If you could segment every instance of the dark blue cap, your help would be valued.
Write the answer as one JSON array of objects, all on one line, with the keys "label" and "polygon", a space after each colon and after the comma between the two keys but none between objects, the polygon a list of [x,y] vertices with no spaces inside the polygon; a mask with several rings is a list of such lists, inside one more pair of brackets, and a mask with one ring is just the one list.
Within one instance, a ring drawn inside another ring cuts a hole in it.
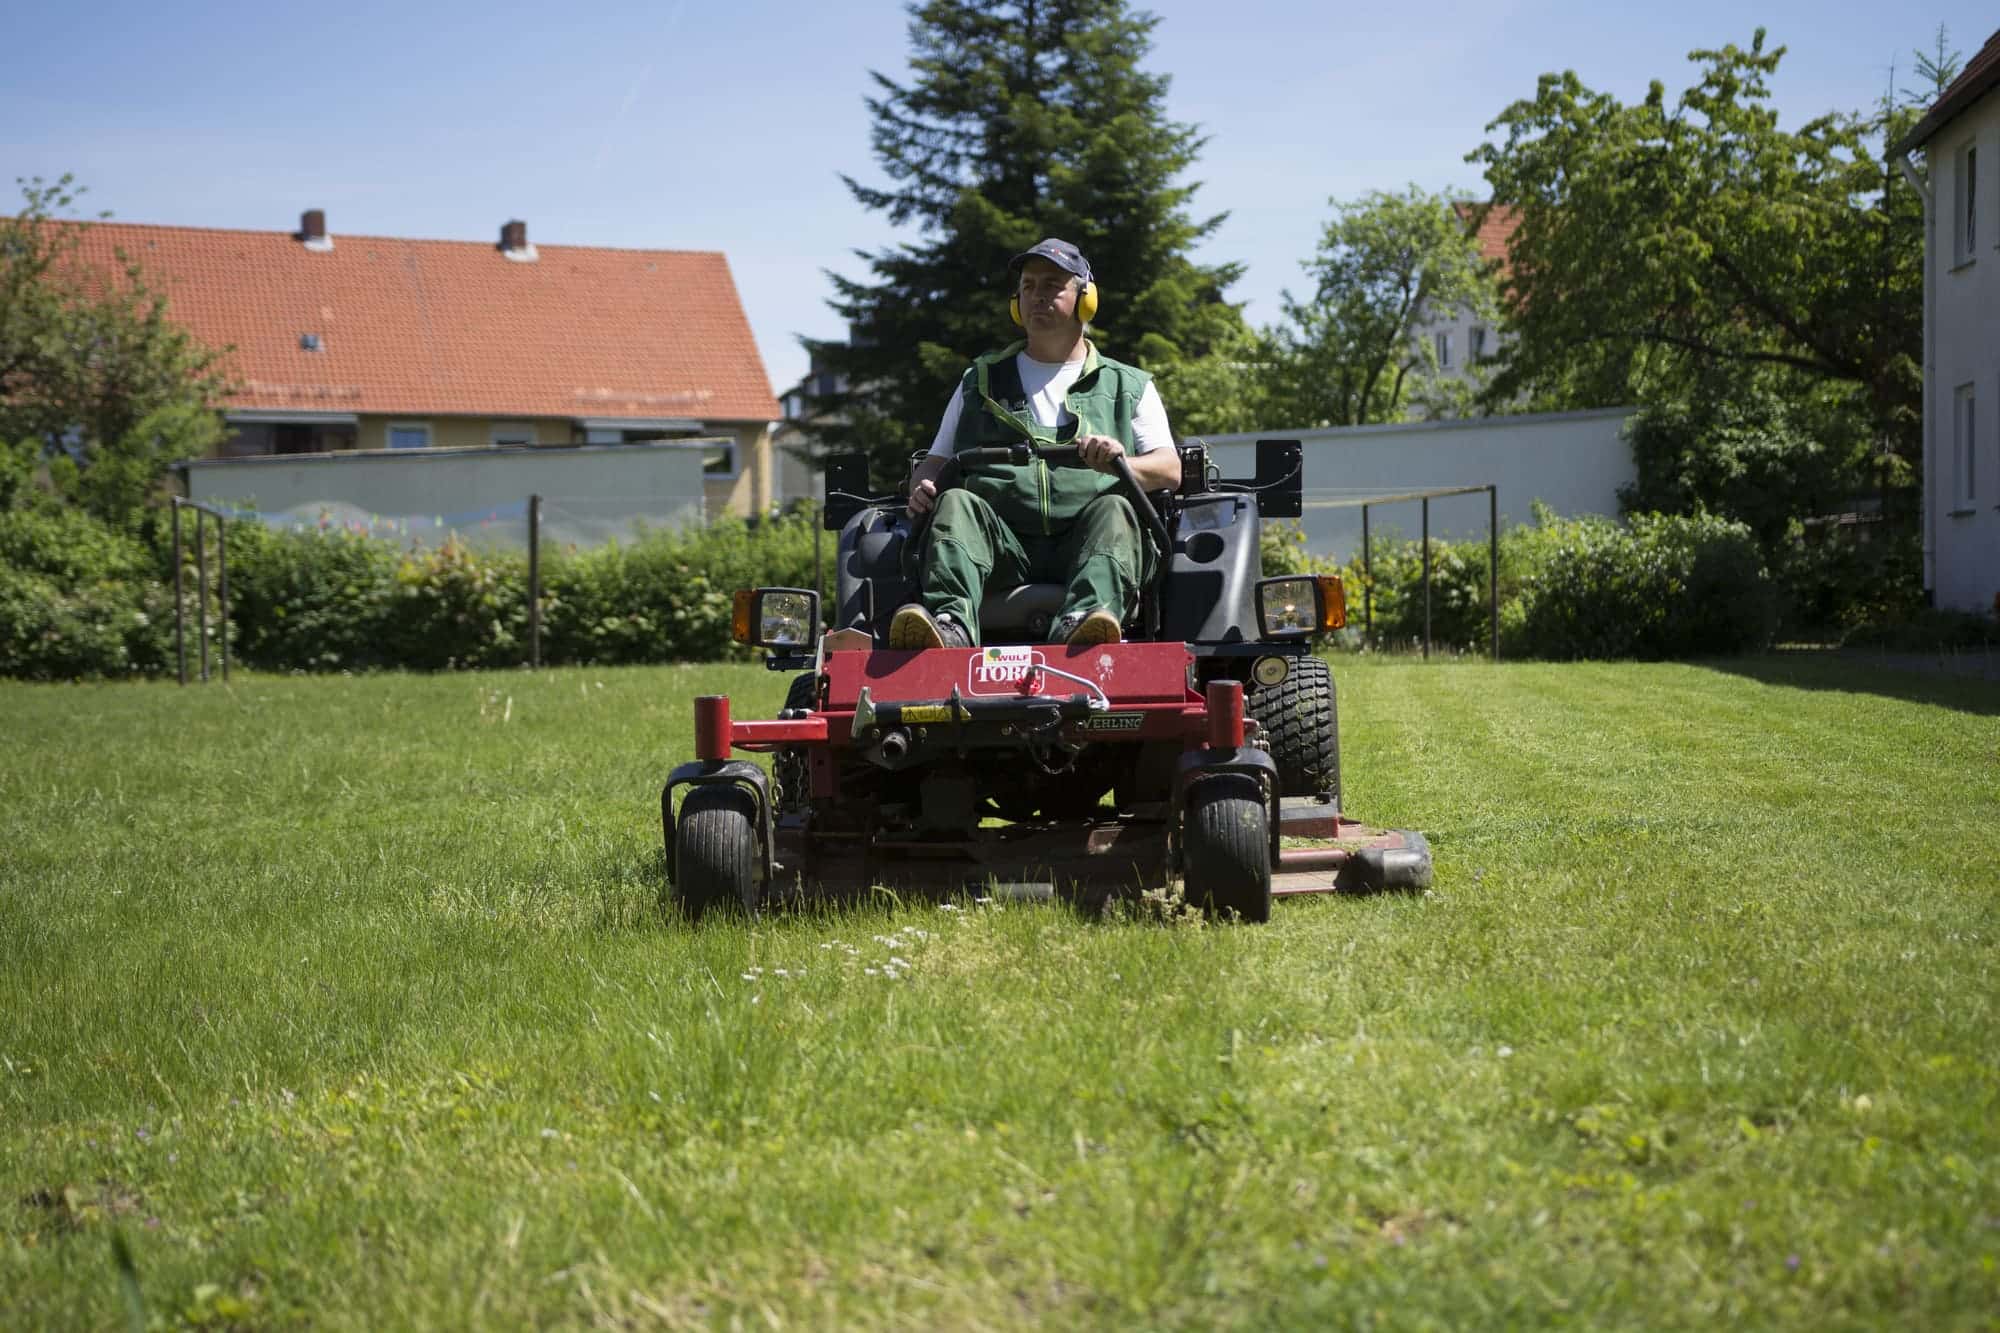
[{"label": "dark blue cap", "polygon": [[1047,238],[1012,259],[1008,265],[1009,276],[1018,274],[1031,258],[1042,258],[1086,282],[1094,281],[1090,265],[1077,246],[1067,241],[1055,238]]}]

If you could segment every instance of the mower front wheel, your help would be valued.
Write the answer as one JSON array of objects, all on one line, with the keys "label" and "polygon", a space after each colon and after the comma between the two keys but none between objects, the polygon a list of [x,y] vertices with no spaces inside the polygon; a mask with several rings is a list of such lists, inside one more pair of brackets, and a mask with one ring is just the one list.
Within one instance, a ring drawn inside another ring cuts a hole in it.
[{"label": "mower front wheel", "polygon": [[675,827],[674,888],[689,919],[697,922],[711,910],[755,912],[761,899],[756,873],[758,847],[755,826],[755,803],[751,794],[733,785],[696,786],[683,801]]},{"label": "mower front wheel", "polygon": [[1194,786],[1188,797],[1183,834],[1185,891],[1188,902],[1218,917],[1231,913],[1250,923],[1268,922],[1272,898],[1268,811],[1255,778],[1227,773],[1202,780]]},{"label": "mower front wheel", "polygon": [[1267,687],[1252,681],[1245,691],[1245,711],[1264,727],[1266,748],[1278,768],[1281,796],[1330,798],[1338,810],[1341,794],[1337,699],[1329,663],[1315,655],[1295,658],[1284,680]]}]

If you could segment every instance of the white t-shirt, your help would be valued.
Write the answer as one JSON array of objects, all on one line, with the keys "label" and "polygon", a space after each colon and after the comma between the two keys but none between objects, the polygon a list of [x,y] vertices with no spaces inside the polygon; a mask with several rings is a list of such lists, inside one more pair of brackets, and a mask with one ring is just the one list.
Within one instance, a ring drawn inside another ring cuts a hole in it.
[{"label": "white t-shirt", "polygon": [[[1034,423],[1052,430],[1075,419],[1065,406],[1067,392],[1084,371],[1084,359],[1054,364],[1033,359],[1023,350],[1015,359]],[[1148,379],[1136,408],[1133,421],[1134,454],[1142,454],[1173,443],[1167,414],[1155,384]],[[929,454],[945,457],[951,456],[965,396],[962,386],[953,392]]]}]

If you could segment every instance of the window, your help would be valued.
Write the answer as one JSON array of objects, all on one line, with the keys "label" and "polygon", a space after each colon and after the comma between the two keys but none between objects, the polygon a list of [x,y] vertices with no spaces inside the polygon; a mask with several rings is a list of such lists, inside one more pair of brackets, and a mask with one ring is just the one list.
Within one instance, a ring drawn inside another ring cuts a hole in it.
[{"label": "window", "polygon": [[703,472],[706,476],[717,477],[733,477],[737,475],[735,447],[733,443],[723,442],[704,452]]},{"label": "window", "polygon": [[1475,364],[1484,360],[1487,354],[1486,350],[1487,330],[1480,327],[1474,327],[1469,334],[1467,361]]},{"label": "window", "polygon": [[490,443],[496,446],[511,445],[534,445],[537,441],[536,426],[530,422],[496,422],[491,425],[489,435]]},{"label": "window", "polygon": [[1439,332],[1434,335],[1434,346],[1437,365],[1441,368],[1449,368],[1451,364],[1451,336],[1449,332]]},{"label": "window", "polygon": [[1954,236],[1953,253],[1954,265],[1968,264],[1974,261],[1977,235],[1978,163],[1975,144],[1967,143],[1957,154],[1957,206],[1954,213]]},{"label": "window", "polygon": [[387,428],[387,446],[391,449],[425,448],[431,445],[431,429],[428,423],[391,422]]},{"label": "window", "polygon": [[1977,429],[1975,387],[1972,383],[1958,386],[1954,393],[1953,434],[1953,472],[1955,479],[1955,499],[1961,507],[1970,507],[1977,499],[1975,468],[1977,457]]}]

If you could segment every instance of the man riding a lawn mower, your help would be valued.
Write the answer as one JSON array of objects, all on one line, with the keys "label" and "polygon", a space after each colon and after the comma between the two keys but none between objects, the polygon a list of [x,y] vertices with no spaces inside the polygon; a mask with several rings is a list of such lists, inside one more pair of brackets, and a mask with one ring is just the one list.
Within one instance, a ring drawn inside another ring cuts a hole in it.
[{"label": "man riding a lawn mower", "polygon": [[[1146,372],[1102,356],[1084,333],[1100,302],[1090,264],[1075,244],[1050,237],[1011,259],[1011,315],[1027,338],[974,361],[948,405],[932,446],[912,477],[907,509],[912,518],[931,515],[918,597],[897,610],[889,629],[890,648],[969,648],[980,641],[978,610],[986,587],[1061,582],[1065,595],[1047,637],[1074,647],[1120,640],[1156,563],[1130,499],[1118,489],[1121,457],[1142,491],[1172,491],[1182,483],[1181,463],[1159,392]],[[959,467],[959,451],[1016,444],[1050,445],[1072,443],[1084,468],[1051,468],[1042,459]],[[940,483],[955,468],[961,485],[940,492]]]},{"label": "man riding a lawn mower", "polygon": [[973,363],[905,492],[872,495],[864,454],[825,458],[822,525],[838,535],[827,616],[819,588],[760,587],[735,592],[731,634],[792,678],[777,717],[737,719],[726,695],[695,699],[694,758],[673,768],[661,795],[662,832],[672,893],[687,916],[872,893],[1113,895],[1180,880],[1188,901],[1220,915],[1261,922],[1284,894],[1424,887],[1431,861],[1421,834],[1363,826],[1342,812],[1335,682],[1313,640],[1345,623],[1344,591],[1337,575],[1262,572],[1262,524],[1302,514],[1304,455],[1298,440],[1255,440],[1250,475],[1226,475],[1221,449],[1171,438],[1164,405],[1146,373],[1103,357],[1084,335],[1098,300],[1089,263],[1074,244],[1049,238],[1012,261],[1013,313],[1027,339]]}]

